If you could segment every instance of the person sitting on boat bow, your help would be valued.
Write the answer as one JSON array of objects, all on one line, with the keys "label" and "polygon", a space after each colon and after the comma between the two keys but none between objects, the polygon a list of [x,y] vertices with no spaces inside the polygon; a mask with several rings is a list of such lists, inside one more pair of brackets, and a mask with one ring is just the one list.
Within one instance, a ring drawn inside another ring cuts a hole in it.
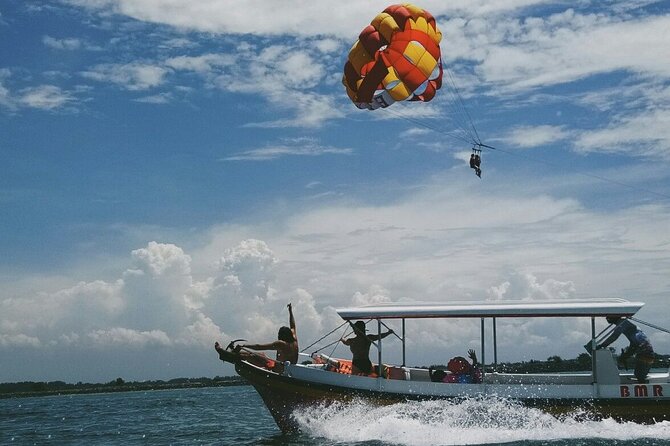
[{"label": "person sitting on boat bow", "polygon": [[[254,354],[250,352],[240,351],[242,349],[259,350],[276,350],[276,358],[275,371],[282,372],[284,362],[288,361],[292,364],[297,364],[299,351],[295,320],[292,311],[292,305],[290,302],[287,306],[289,314],[289,323],[290,327],[282,326],[278,332],[278,339],[272,342],[263,344],[238,344],[237,349],[243,359],[252,360],[254,356],[266,356],[262,354]],[[221,348],[217,341],[215,348],[218,352]]]},{"label": "person sitting on boat bow", "polygon": [[645,383],[648,374],[654,359],[654,351],[645,333],[629,320],[618,316],[608,316],[606,319],[608,323],[616,325],[611,334],[601,343],[597,347],[597,349],[605,348],[617,340],[621,334],[624,334],[629,341],[629,345],[623,352],[620,359],[624,361],[629,357],[635,355],[635,363],[634,374],[638,381]]},{"label": "person sitting on boat bow", "polygon": [[352,374],[360,374],[369,375],[372,371],[372,364],[369,358],[369,353],[370,347],[373,341],[377,341],[386,337],[394,332],[390,330],[385,333],[377,335],[370,335],[366,334],[366,327],[364,321],[358,321],[353,324],[350,323],[355,333],[355,337],[347,339],[342,338],[341,342],[349,347],[352,353]]}]

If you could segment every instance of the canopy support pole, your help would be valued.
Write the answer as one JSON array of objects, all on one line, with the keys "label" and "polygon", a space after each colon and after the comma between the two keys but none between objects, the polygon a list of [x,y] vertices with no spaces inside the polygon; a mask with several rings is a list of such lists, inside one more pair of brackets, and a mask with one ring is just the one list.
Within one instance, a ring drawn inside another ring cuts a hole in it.
[{"label": "canopy support pole", "polygon": [[377,319],[378,331],[379,338],[378,343],[379,341],[378,350],[378,377],[382,379],[382,349],[381,328],[381,319]]},{"label": "canopy support pole", "polygon": [[482,379],[484,376],[485,372],[484,368],[485,360],[485,318],[481,318],[481,357],[482,375]]},{"label": "canopy support pole", "polygon": [[406,364],[406,355],[405,334],[405,318],[402,318],[402,366],[404,367]]},{"label": "canopy support pole", "polygon": [[497,333],[496,318],[494,317],[492,318],[493,338],[493,344],[494,364],[493,371],[497,373]]},{"label": "canopy support pole", "polygon": [[591,318],[591,337],[592,335],[591,344],[592,370],[592,380],[594,384],[597,382],[597,377],[596,379],[597,373],[596,350],[597,345],[596,340],[595,318],[593,315]]}]

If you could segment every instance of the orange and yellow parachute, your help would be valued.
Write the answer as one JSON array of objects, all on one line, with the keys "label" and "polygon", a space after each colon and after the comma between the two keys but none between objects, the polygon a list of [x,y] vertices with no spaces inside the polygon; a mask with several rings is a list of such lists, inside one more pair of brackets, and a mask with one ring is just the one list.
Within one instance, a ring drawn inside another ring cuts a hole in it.
[{"label": "orange and yellow parachute", "polygon": [[416,101],[430,101],[441,86],[442,78],[442,67],[439,44],[442,36],[436,25],[434,17],[428,12],[414,5],[406,3],[389,6],[370,23],[360,34],[350,51],[344,69],[343,83],[352,102],[359,108],[375,109],[388,106],[397,101],[407,100]]}]

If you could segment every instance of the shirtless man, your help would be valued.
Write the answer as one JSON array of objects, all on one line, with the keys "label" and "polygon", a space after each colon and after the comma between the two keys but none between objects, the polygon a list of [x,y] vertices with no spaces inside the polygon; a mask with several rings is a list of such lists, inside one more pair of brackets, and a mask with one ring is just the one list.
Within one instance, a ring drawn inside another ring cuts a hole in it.
[{"label": "shirtless man", "polygon": [[289,322],[290,328],[285,326],[280,327],[278,334],[278,340],[270,343],[262,344],[242,344],[241,347],[253,350],[276,350],[276,358],[277,362],[282,363],[288,361],[295,365],[298,361],[298,352],[299,352],[295,320],[292,311],[292,306],[289,302],[287,306],[289,314]]},{"label": "shirtless man", "polygon": [[372,371],[372,364],[369,358],[369,353],[370,347],[373,341],[377,341],[384,338],[393,333],[393,330],[377,335],[367,335],[366,332],[365,322],[361,321],[357,321],[353,326],[356,336],[352,338],[346,339],[342,338],[341,342],[345,345],[349,346],[352,353],[352,374],[362,374],[369,375]]},{"label": "shirtless man", "polygon": [[[298,353],[299,351],[297,337],[295,320],[292,311],[292,306],[289,302],[287,306],[289,313],[289,327],[284,326],[280,327],[278,334],[278,340],[270,343],[262,344],[238,344],[234,350],[239,353],[242,358],[262,367],[267,367],[267,362],[268,358],[262,353],[256,354],[246,351],[239,351],[244,348],[252,350],[276,350],[276,362],[274,368],[278,373],[282,373],[285,360],[295,364],[298,362]],[[219,352],[220,358],[224,359],[222,356],[223,349],[217,341],[214,348]]]}]

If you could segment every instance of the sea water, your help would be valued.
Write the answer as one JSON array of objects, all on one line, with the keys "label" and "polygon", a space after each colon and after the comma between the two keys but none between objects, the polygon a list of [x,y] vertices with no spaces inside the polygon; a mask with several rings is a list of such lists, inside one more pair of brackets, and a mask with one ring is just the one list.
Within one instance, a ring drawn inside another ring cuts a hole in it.
[{"label": "sea water", "polygon": [[645,425],[630,423],[617,423],[612,420],[585,421],[582,414],[577,413],[559,420],[538,410],[526,408],[509,401],[492,399],[473,399],[456,404],[444,401],[410,402],[380,407],[370,405],[362,401],[298,411],[294,414],[302,429],[302,434],[282,435],[256,392],[249,386],[213,388],[20,398],[0,399],[0,445],[200,445],[376,445],[456,445],[501,444],[531,446],[541,445],[562,446],[585,445],[670,445],[670,422]]}]

